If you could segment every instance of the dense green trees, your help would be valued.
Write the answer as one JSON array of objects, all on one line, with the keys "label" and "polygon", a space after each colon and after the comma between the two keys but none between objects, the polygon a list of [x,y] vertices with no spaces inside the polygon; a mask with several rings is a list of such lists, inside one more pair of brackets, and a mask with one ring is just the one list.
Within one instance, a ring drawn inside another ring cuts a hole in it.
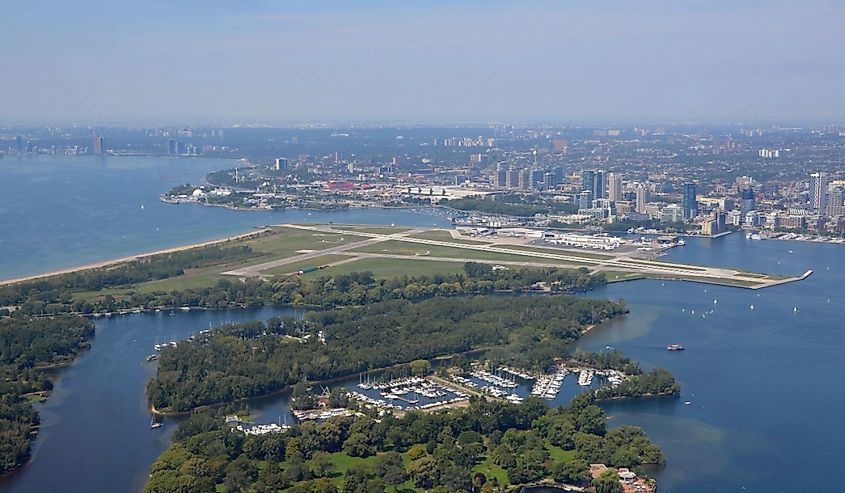
[{"label": "dense green trees", "polygon": [[0,475],[22,464],[28,459],[32,430],[38,423],[38,416],[25,394],[50,390],[53,385],[41,369],[48,367],[69,363],[76,354],[88,346],[88,341],[94,334],[94,324],[83,318],[72,316],[33,318],[28,317],[0,318]]},{"label": "dense green trees", "polygon": [[466,263],[464,274],[406,277],[376,280],[370,272],[352,273],[334,276],[306,277],[291,276],[270,281],[260,280],[234,281],[221,278],[214,287],[186,289],[168,292],[147,292],[131,291],[117,297],[108,294],[94,301],[80,301],[73,298],[74,290],[95,291],[107,287],[122,286],[180,275],[187,268],[251,254],[247,246],[228,248],[213,246],[154,257],[113,267],[85,271],[0,287],[0,305],[19,306],[18,314],[47,314],[108,312],[131,309],[174,308],[188,306],[214,309],[286,304],[325,307],[357,305],[393,299],[421,300],[437,296],[458,296],[499,292],[530,292],[535,284],[544,283],[555,293],[585,292],[606,283],[604,274],[591,275],[585,268],[575,270],[554,268],[493,271],[491,265]]},{"label": "dense green trees", "polygon": [[602,399],[625,398],[646,396],[663,395],[675,395],[679,394],[681,389],[669,371],[659,368],[642,374],[633,376],[626,380],[616,387],[606,386],[596,390],[595,394],[597,398]]},{"label": "dense green trees", "polygon": [[110,266],[54,276],[38,280],[0,286],[0,306],[20,306],[18,312],[22,314],[38,314],[42,313],[55,314],[70,312],[92,312],[95,308],[107,311],[117,308],[114,299],[104,301],[96,306],[90,305],[87,310],[84,304],[73,302],[73,291],[97,291],[104,288],[128,285],[173,277],[183,274],[185,270],[226,260],[242,258],[251,255],[251,248],[245,245],[229,247],[216,245],[192,249],[147,257],[142,259]]},{"label": "dense green trees", "polygon": [[[433,298],[416,303],[401,299],[324,311],[309,312],[303,321],[277,319],[267,324],[256,322],[219,327],[211,333],[162,351],[156,376],[148,388],[151,403],[161,410],[182,411],[199,406],[270,393],[293,385],[304,380],[317,381],[353,374],[363,371],[491,346],[500,347],[499,358],[511,354],[530,366],[544,365],[551,354],[537,348],[553,347],[562,350],[565,342],[577,339],[585,325],[623,313],[626,309],[621,303],[564,296],[491,297],[477,296],[460,298]],[[313,334],[323,332],[325,343],[314,337],[290,338],[286,334]]]},{"label": "dense green trees", "polygon": [[[287,433],[246,437],[227,431],[220,417],[198,412],[186,421],[173,443],[152,468],[152,477],[146,488],[147,492],[191,491],[193,485],[219,485],[229,492],[234,487],[259,491],[328,491],[359,492],[382,491],[389,485],[401,485],[410,480],[415,487],[447,492],[479,491],[495,482],[472,470],[487,459],[506,470],[508,483],[518,485],[548,478],[564,483],[585,486],[590,484],[589,463],[603,462],[613,467],[636,467],[644,463],[662,463],[662,454],[638,428],[626,427],[606,431],[604,413],[586,395],[564,408],[552,409],[536,398],[530,398],[522,405],[476,400],[467,409],[430,413],[410,412],[400,419],[388,414],[378,422],[366,417],[337,417],[318,424],[309,422],[295,427]],[[575,458],[560,461],[552,458],[548,430],[559,420],[571,421],[578,443],[585,444],[576,450]],[[355,448],[366,449],[367,454],[376,454],[375,462],[337,471],[331,457],[348,454]],[[594,484],[602,488],[618,487],[619,483],[603,479]]]}]

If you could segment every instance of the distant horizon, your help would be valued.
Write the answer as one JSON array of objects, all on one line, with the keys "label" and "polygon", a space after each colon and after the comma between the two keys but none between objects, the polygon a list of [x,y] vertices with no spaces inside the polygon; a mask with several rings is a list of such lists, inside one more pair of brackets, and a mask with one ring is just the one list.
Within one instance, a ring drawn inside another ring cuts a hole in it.
[{"label": "distant horizon", "polygon": [[666,126],[671,127],[685,126],[702,127],[737,127],[776,128],[787,129],[845,125],[845,118],[838,121],[826,120],[807,121],[765,120],[732,121],[728,120],[699,121],[689,120],[646,120],[614,121],[610,120],[578,121],[531,120],[517,121],[426,121],[404,120],[370,120],[276,121],[234,121],[186,118],[181,120],[156,121],[128,120],[102,121],[41,120],[25,121],[0,121],[0,128],[35,128],[56,126],[63,127],[83,127],[124,128],[139,127],[150,128],[175,126],[194,127],[249,128],[312,129],[327,128],[374,128],[379,127],[394,128],[407,127],[426,128],[516,126],[526,126],[560,128],[620,128]]},{"label": "distant horizon", "polygon": [[0,53],[5,69],[0,81],[0,120],[20,122],[274,122],[564,122],[845,122],[845,98],[840,97],[845,75],[845,29],[845,5],[835,0],[751,0],[629,1],[547,0],[426,0],[349,2],[339,0],[239,2],[228,0],[170,2],[155,0],[128,2],[93,0],[82,2],[7,0],[0,22]]}]

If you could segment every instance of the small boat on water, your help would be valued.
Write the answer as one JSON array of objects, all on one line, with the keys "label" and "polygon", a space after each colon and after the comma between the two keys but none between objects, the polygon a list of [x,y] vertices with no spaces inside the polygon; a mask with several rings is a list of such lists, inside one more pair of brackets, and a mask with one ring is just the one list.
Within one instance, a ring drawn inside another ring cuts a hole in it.
[{"label": "small boat on water", "polygon": [[683,345],[679,344],[670,344],[665,347],[669,351],[682,351],[685,349]]},{"label": "small boat on water", "polygon": [[153,361],[157,360],[159,357],[159,355],[157,354],[151,354],[146,357],[146,361],[150,362]]},{"label": "small boat on water", "polygon": [[150,429],[156,429],[161,427],[163,423],[155,421],[155,417],[153,417],[151,421]]}]

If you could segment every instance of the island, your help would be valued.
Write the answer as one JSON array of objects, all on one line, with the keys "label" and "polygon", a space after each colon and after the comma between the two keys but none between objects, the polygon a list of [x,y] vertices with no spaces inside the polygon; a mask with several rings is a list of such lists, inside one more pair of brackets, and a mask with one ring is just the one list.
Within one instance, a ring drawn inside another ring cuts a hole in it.
[{"label": "island", "polygon": [[[39,419],[31,403],[45,398],[51,387],[48,369],[71,362],[93,337],[93,319],[148,311],[234,308],[267,305],[294,305],[312,310],[303,322],[257,322],[253,328],[225,327],[157,355],[160,371],[150,385],[150,402],[158,412],[185,412],[293,388],[299,382],[317,382],[359,372],[481,351],[492,369],[506,364],[549,377],[568,362],[597,371],[611,371],[612,367],[580,360],[566,348],[592,325],[625,312],[624,304],[570,297],[607,283],[646,278],[678,279],[756,289],[801,279],[660,261],[621,252],[601,252],[536,242],[529,235],[491,238],[465,231],[430,228],[320,224],[288,224],[263,228],[241,236],[43,275],[0,282],[0,331],[3,335],[4,409],[2,421],[3,473],[25,464]],[[671,376],[657,370],[645,373],[619,370],[620,384],[591,392],[590,399],[599,400],[678,393]],[[237,344],[226,346],[237,331],[258,329],[280,337],[267,348],[278,360],[250,360],[250,372],[226,364]],[[179,360],[189,362],[201,355],[218,367],[217,380],[198,380],[193,363],[180,366],[178,373],[166,371]],[[388,339],[373,332],[381,318],[398,317]],[[508,318],[518,314],[532,320],[539,313],[554,317],[530,324]],[[307,356],[313,359],[295,368],[276,363]],[[510,403],[488,393],[477,397],[502,405]],[[345,323],[362,325],[361,332],[341,330]],[[269,378],[254,379],[255,370],[263,365]],[[378,351],[365,351],[376,343]],[[450,385],[461,385],[450,377]]]}]

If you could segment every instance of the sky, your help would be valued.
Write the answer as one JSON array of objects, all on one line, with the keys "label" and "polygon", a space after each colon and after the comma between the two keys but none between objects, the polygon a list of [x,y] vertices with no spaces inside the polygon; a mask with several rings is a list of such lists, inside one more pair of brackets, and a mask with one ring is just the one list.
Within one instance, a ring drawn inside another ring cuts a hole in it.
[{"label": "sky", "polygon": [[3,0],[0,14],[0,123],[65,122],[96,124],[126,122],[261,123],[278,124],[312,122],[359,123],[489,123],[785,122],[840,123],[845,121],[845,2],[838,0],[550,0],[546,1],[452,0],[336,0]]}]

